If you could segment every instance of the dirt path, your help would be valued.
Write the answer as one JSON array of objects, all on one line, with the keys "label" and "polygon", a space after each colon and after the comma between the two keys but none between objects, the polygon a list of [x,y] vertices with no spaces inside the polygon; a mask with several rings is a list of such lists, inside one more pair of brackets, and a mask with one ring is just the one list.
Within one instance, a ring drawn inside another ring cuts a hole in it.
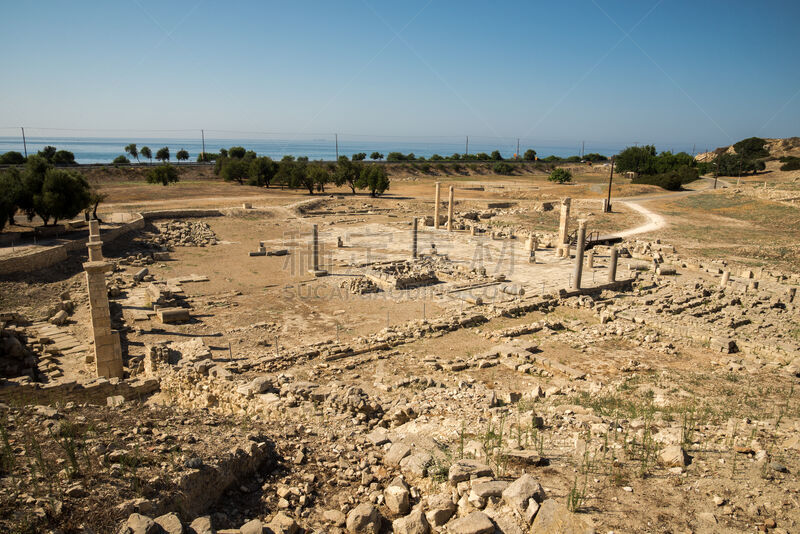
[{"label": "dirt path", "polygon": [[[632,228],[612,233],[604,238],[614,237],[625,238],[635,235],[652,232],[661,229],[667,225],[667,219],[663,216],[642,205],[642,202],[657,200],[670,200],[703,192],[713,189],[715,181],[711,178],[701,178],[703,183],[698,188],[684,191],[638,197],[632,197],[617,199],[617,201],[623,204],[627,207],[641,214],[649,220],[646,223]],[[718,188],[724,188],[728,187],[728,183],[718,180],[717,185]]]}]

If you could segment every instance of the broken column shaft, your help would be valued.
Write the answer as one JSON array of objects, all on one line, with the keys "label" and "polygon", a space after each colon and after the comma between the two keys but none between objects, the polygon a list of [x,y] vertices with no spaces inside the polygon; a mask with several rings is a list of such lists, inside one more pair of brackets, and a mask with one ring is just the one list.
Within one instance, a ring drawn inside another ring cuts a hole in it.
[{"label": "broken column shaft", "polygon": [[616,274],[618,258],[618,250],[616,247],[612,247],[610,251],[609,269],[608,282],[616,282]]},{"label": "broken column shaft", "polygon": [[577,234],[577,240],[575,261],[574,268],[574,274],[572,280],[572,289],[580,289],[581,285],[582,272],[583,268],[584,254],[585,240],[586,222],[580,219]]},{"label": "broken column shaft", "polygon": [[453,231],[454,204],[454,186],[451,185],[449,188],[449,203],[448,212],[447,231]]},{"label": "broken column shaft", "polygon": [[561,200],[561,207],[559,229],[559,235],[557,245],[556,255],[560,257],[568,257],[568,251],[565,255],[562,251],[570,249],[567,244],[568,238],[568,227],[571,198],[567,197]]},{"label": "broken column shaft", "polygon": [[434,228],[437,229],[440,227],[439,219],[440,215],[440,189],[441,183],[436,181],[435,186],[435,196],[434,219]]},{"label": "broken column shaft", "polygon": [[412,220],[412,258],[418,258],[418,220],[415,216]]}]

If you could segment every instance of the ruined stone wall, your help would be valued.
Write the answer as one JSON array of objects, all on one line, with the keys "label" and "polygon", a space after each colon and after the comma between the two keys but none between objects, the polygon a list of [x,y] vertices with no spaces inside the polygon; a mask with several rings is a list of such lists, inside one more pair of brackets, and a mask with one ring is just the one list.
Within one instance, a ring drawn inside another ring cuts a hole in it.
[{"label": "ruined stone wall", "polygon": [[21,385],[14,383],[7,383],[0,386],[0,401],[10,404],[49,404],[69,402],[82,402],[100,405],[105,405],[109,396],[123,396],[126,400],[135,399],[149,395],[159,390],[159,381],[155,379],[137,379],[125,380],[100,378],[87,383],[81,384],[77,382],[60,383],[53,385],[44,385],[36,383],[30,383]]}]

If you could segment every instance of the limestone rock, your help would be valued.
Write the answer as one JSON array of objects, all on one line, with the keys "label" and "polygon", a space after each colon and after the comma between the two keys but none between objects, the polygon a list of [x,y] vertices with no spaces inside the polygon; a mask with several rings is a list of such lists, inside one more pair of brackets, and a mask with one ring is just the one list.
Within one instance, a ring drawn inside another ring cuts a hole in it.
[{"label": "limestone rock", "polygon": [[129,517],[126,523],[124,532],[127,532],[131,534],[158,534],[161,528],[149,517],[137,513],[133,513]]},{"label": "limestone rock", "polygon": [[190,531],[191,531],[195,534],[216,534],[216,531],[213,526],[211,521],[210,516],[202,516],[193,520],[189,526]]},{"label": "limestone rock", "polygon": [[401,442],[395,442],[391,447],[384,457],[384,463],[385,465],[394,467],[399,465],[401,460],[411,453],[411,447]]},{"label": "limestone rock", "polygon": [[433,527],[440,527],[447,523],[456,511],[457,507],[453,502],[450,494],[441,494],[428,497],[426,505],[427,510],[426,514],[426,518]]},{"label": "limestone rock", "polygon": [[185,531],[182,523],[179,517],[173,513],[168,513],[154,519],[155,523],[159,525],[165,534],[183,534]]},{"label": "limestone rock", "polygon": [[345,526],[346,522],[346,517],[344,513],[338,510],[326,510],[323,514],[324,519],[329,522],[336,526],[341,527]]},{"label": "limestone rock", "polygon": [[369,503],[364,503],[359,505],[350,512],[347,517],[346,524],[347,531],[351,534],[378,534],[381,526],[381,517],[377,508]]},{"label": "limestone rock", "polygon": [[663,465],[667,467],[684,467],[690,463],[690,458],[680,445],[672,445],[663,449],[659,454],[658,461]]},{"label": "limestone rock", "polygon": [[594,534],[594,529],[586,524],[583,520],[576,515],[568,511],[565,506],[552,499],[547,499],[542,504],[532,525],[532,532],[539,534]]},{"label": "limestone rock", "polygon": [[[542,487],[532,475],[526,473],[513,482],[501,493],[504,500],[509,506],[513,510],[521,517],[525,519],[530,523],[538,510],[538,503],[545,501],[545,493]],[[528,512],[531,501],[537,503],[532,515]]]},{"label": "limestone rock", "polygon": [[479,461],[467,459],[462,459],[452,464],[449,470],[448,479],[451,485],[455,485],[459,482],[465,481],[473,477],[493,476],[493,472],[489,466]]},{"label": "limestone rock", "polygon": [[263,534],[263,526],[262,522],[258,519],[254,519],[249,521],[240,527],[239,530],[241,534]]},{"label": "limestone rock", "polygon": [[430,525],[426,517],[423,513],[421,508],[417,508],[407,516],[395,520],[392,525],[394,534],[428,534],[430,531]]},{"label": "limestone rock", "polygon": [[405,515],[409,510],[410,493],[404,486],[393,485],[388,487],[384,491],[384,500],[387,507],[393,515]]},{"label": "limestone rock", "polygon": [[282,512],[278,512],[269,523],[269,529],[273,531],[274,534],[297,534],[299,527],[295,520]]},{"label": "limestone rock", "polygon": [[447,526],[447,532],[453,534],[494,534],[495,530],[494,524],[484,512],[474,512],[468,515],[450,522]]}]

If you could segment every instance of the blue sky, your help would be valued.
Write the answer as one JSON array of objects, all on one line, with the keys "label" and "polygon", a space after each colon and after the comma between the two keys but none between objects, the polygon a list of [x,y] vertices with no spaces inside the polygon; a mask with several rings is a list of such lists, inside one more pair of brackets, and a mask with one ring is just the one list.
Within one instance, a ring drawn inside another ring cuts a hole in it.
[{"label": "blue sky", "polygon": [[787,1],[587,1],[541,2],[405,1],[237,2],[132,0],[68,2],[6,2],[0,26],[2,88],[0,92],[0,135],[17,134],[6,127],[79,129],[89,135],[139,131],[204,129],[235,132],[324,133],[361,134],[371,136],[494,136],[577,143],[582,139],[617,143],[696,144],[699,149],[724,145],[752,135],[777,138],[800,134],[800,70],[798,66],[800,3]]}]

